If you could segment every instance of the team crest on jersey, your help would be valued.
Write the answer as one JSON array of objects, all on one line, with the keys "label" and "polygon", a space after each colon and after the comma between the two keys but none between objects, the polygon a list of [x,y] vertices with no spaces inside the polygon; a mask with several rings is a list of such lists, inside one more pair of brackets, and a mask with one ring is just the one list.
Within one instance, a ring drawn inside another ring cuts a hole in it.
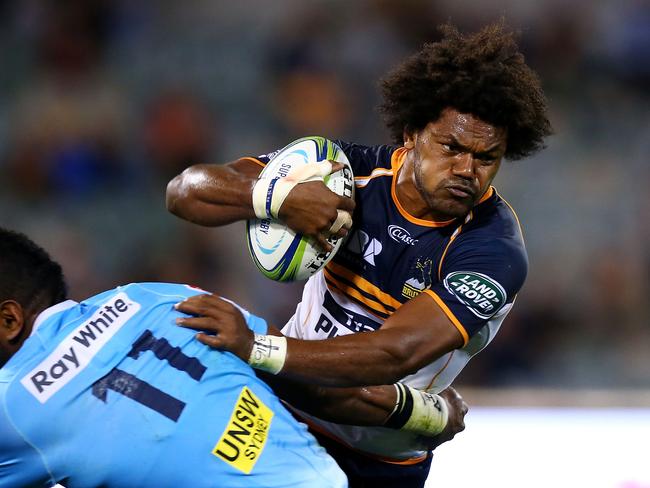
[{"label": "team crest on jersey", "polygon": [[427,258],[425,259],[420,257],[416,261],[411,271],[411,277],[403,284],[402,295],[407,298],[410,299],[416,296],[424,290],[431,286],[431,275],[433,262],[431,258]]},{"label": "team crest on jersey", "polygon": [[505,304],[507,295],[504,289],[498,282],[483,274],[474,272],[452,272],[445,277],[444,281],[444,285],[446,289],[468,307],[470,311],[480,318],[485,319],[489,319]]},{"label": "team crest on jersey", "polygon": [[376,239],[369,236],[368,234],[361,230],[356,230],[349,239],[347,245],[347,249],[352,253],[362,256],[365,261],[375,267],[375,256],[379,255],[382,251],[382,244]]},{"label": "team crest on jersey", "polygon": [[242,391],[238,398],[229,421],[220,439],[213,449],[213,454],[238,470],[248,474],[252,471],[262,452],[267,441],[272,419],[274,415],[273,411],[268,407],[247,387],[243,387]]}]

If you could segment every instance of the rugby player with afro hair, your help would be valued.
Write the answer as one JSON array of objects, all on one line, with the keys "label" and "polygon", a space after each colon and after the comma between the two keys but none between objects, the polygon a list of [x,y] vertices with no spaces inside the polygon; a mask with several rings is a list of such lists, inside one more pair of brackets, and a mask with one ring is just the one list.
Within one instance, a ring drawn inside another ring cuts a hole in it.
[{"label": "rugby player with afro hair", "polygon": [[[430,469],[431,453],[421,437],[411,436],[414,426],[430,437],[445,424],[445,400],[437,395],[451,384],[470,359],[494,338],[528,275],[528,260],[517,216],[492,185],[503,159],[520,160],[542,149],[551,129],[541,82],[517,47],[517,35],[501,21],[466,36],[452,25],[441,26],[442,39],[426,45],[387,75],[381,84],[383,101],[380,107],[394,144],[370,146],[336,140],[351,164],[355,177],[356,201],[336,195],[320,181],[305,181],[292,187],[276,207],[276,215],[263,214],[265,198],[275,205],[274,181],[259,175],[269,156],[245,157],[224,165],[202,164],[191,166],[168,183],[167,208],[179,217],[202,225],[218,226],[253,218],[278,218],[295,232],[312,238],[322,249],[331,250],[327,237],[350,235],[347,242],[325,268],[308,279],[295,314],[282,329],[282,336],[254,336],[239,317],[226,317],[202,298],[192,298],[178,305],[181,310],[196,317],[185,319],[179,325],[200,330],[199,340],[212,347],[228,350],[261,370],[273,373],[278,382],[285,380],[329,387],[397,384],[397,402],[383,429],[335,424],[297,411],[347,474],[352,487],[423,487]],[[351,213],[353,225],[336,228],[341,212]],[[423,389],[434,396],[422,403]]]}]

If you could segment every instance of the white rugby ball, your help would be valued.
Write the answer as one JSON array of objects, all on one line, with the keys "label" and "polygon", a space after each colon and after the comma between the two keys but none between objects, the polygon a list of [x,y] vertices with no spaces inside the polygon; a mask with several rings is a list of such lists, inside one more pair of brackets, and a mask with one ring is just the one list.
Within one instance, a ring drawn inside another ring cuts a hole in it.
[{"label": "white rugby ball", "polygon": [[[329,252],[323,252],[315,247],[309,239],[293,231],[282,222],[274,219],[252,219],[247,222],[247,240],[250,253],[257,268],[267,277],[276,281],[288,281],[305,280],[325,266],[332,258],[340,247],[343,239],[332,236],[327,240],[334,248]],[[283,178],[291,171],[303,165],[328,160],[344,163],[344,168],[324,178],[324,182],[329,189],[338,195],[354,198],[354,182],[352,169],[346,156],[339,146],[324,137],[313,136],[299,139],[291,143],[275,154],[260,174],[260,177]]]}]

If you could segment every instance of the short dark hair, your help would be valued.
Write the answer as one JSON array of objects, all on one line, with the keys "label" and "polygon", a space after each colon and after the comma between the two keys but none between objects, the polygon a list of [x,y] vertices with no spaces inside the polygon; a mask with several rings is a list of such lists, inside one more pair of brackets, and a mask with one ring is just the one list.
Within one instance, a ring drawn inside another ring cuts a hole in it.
[{"label": "short dark hair", "polygon": [[14,300],[20,304],[24,309],[29,310],[34,306],[43,303],[49,306],[65,300],[67,296],[67,288],[61,266],[50,258],[47,252],[36,244],[23,234],[6,229],[0,228],[0,301]]},{"label": "short dark hair", "polygon": [[383,101],[380,107],[393,140],[397,144],[403,143],[404,130],[421,130],[430,122],[437,120],[445,108],[453,108],[463,113],[469,113],[490,124],[507,129],[507,145],[505,157],[512,160],[524,158],[544,147],[544,138],[553,132],[547,116],[546,102],[539,79],[533,70],[525,64],[524,57],[519,51],[516,41],[517,35],[501,21],[487,26],[473,34],[463,36],[454,25],[447,24],[440,27],[443,37],[439,42],[425,44],[421,51],[409,58],[382,80],[381,85]]}]

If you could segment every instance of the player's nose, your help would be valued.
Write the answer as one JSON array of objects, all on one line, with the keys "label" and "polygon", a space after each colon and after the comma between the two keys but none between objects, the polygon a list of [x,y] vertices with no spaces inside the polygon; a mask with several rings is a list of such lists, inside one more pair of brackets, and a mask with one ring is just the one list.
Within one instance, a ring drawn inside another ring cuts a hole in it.
[{"label": "player's nose", "polygon": [[472,178],[475,173],[475,161],[472,154],[468,152],[463,153],[455,157],[452,166],[452,171],[454,175],[465,178]]}]

